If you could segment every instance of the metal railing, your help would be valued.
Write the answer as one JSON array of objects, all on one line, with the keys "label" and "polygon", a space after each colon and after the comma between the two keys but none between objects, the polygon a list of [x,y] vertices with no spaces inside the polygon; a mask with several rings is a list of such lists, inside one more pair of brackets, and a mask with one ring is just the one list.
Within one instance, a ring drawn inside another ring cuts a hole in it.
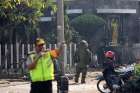
[{"label": "metal railing", "polygon": [[[0,77],[5,77],[3,76],[7,77],[14,76],[20,75],[19,76],[24,74],[24,71],[22,70],[26,70],[25,60],[24,62],[23,59],[24,58],[26,58],[28,53],[35,50],[35,46],[32,44],[20,44],[16,43],[18,44],[0,44]],[[65,65],[67,69],[66,70],[66,74],[68,71],[68,74],[71,68],[72,68],[74,64],[72,60],[73,60],[73,56],[74,52],[76,49],[76,44],[69,44],[69,46],[66,46],[64,55],[65,57],[64,62],[65,60]],[[48,48],[51,49],[57,48],[57,45],[55,44],[49,44]]]}]

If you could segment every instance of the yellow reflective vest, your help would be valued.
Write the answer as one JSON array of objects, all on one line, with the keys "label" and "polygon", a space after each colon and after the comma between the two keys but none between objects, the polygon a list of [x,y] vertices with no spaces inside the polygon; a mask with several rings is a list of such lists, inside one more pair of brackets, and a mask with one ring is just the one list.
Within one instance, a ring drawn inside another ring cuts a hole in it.
[{"label": "yellow reflective vest", "polygon": [[[42,81],[53,80],[54,78],[54,65],[51,57],[50,52],[46,52],[41,56],[43,57],[40,57],[38,61],[37,60],[37,64],[36,67],[32,70],[30,70],[30,75],[32,82]],[[32,60],[32,62],[36,55],[35,53],[34,53],[35,54],[31,54],[30,56]]]}]

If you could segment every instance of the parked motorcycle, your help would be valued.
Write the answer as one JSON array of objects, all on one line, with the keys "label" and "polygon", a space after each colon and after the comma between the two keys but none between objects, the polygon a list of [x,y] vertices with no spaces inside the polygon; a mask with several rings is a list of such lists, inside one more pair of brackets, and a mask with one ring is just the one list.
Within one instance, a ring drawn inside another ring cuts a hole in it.
[{"label": "parked motorcycle", "polygon": [[121,93],[122,89],[123,86],[129,81],[131,76],[133,76],[134,68],[134,64],[126,66],[124,66],[118,67],[120,68],[115,69],[115,73],[116,72],[119,74],[116,76],[111,76],[114,78],[118,78],[114,80],[118,80],[115,82],[119,82],[114,84],[113,85],[113,89],[110,89],[106,82],[104,77],[102,76],[104,75],[97,76],[97,81],[98,79],[97,86],[98,91],[100,91],[102,93]]}]

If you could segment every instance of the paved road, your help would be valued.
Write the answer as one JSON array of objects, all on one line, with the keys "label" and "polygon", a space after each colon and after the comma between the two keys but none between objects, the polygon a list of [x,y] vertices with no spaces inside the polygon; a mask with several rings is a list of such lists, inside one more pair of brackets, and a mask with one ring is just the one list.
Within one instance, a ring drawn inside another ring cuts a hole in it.
[{"label": "paved road", "polygon": [[[96,89],[96,86],[91,84],[77,84],[73,85],[70,85],[69,88],[69,93],[98,93]],[[23,84],[25,85],[20,85],[5,87],[1,87],[0,90],[1,93],[29,93],[30,88],[30,84]],[[58,93],[56,91],[56,87],[53,87],[53,91],[55,91],[52,93]],[[55,82],[52,84],[56,85]]]},{"label": "paved road", "polygon": [[[96,84],[97,82],[93,76],[93,72],[92,74],[90,73],[89,72],[88,78],[86,80],[86,84],[79,84],[81,83],[75,84],[72,79],[71,81],[70,79],[69,84],[69,93],[100,93],[97,91]],[[30,87],[30,83],[28,82],[7,82],[3,84],[0,84],[0,93],[29,93]],[[56,90],[57,89],[56,86],[56,82],[53,82],[53,93],[57,93]]]}]

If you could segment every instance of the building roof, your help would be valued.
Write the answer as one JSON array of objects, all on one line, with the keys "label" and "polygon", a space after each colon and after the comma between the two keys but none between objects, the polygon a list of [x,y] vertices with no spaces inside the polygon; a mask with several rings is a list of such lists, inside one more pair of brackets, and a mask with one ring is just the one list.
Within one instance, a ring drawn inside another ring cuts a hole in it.
[{"label": "building roof", "polygon": [[[83,10],[81,9],[67,9],[66,12],[68,14],[79,14],[83,13]],[[39,21],[43,22],[47,22],[52,21],[52,17],[50,16],[51,17],[47,17],[43,16],[45,17],[40,17],[40,20]]]},{"label": "building roof", "polygon": [[127,14],[135,14],[136,13],[136,9],[97,9],[97,13],[114,13]]}]

